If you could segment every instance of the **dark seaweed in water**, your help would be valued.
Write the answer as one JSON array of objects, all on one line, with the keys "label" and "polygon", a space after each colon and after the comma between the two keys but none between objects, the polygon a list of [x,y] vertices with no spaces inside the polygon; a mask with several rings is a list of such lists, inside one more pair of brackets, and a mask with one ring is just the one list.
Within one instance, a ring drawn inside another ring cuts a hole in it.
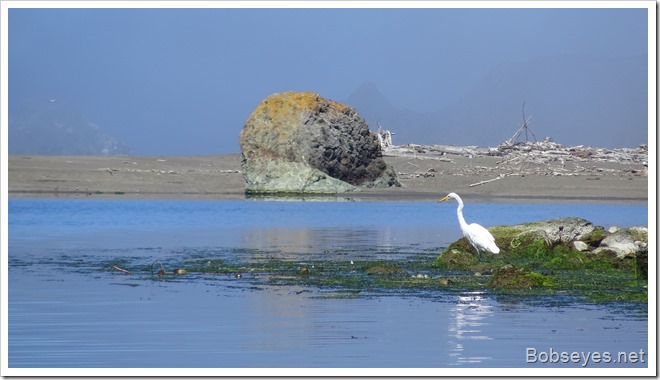
[{"label": "dark seaweed in water", "polygon": [[[427,297],[436,293],[455,294],[467,291],[485,291],[500,296],[505,294],[526,298],[531,296],[569,298],[575,301],[601,302],[622,301],[647,303],[646,280],[637,275],[634,267],[616,268],[604,264],[599,267],[577,268],[573,270],[546,268],[537,273],[525,270],[521,286],[503,287],[492,277],[502,271],[497,268],[509,265],[495,255],[484,259],[473,270],[448,269],[437,263],[436,254],[443,249],[422,249],[412,246],[404,248],[373,247],[369,249],[344,248],[291,256],[286,251],[275,249],[270,250],[238,248],[194,247],[182,249],[158,256],[131,256],[122,251],[113,257],[113,250],[105,250],[102,255],[79,254],[74,253],[30,259],[26,256],[9,260],[10,267],[41,267],[41,272],[60,271],[89,275],[101,281],[112,281],[105,276],[131,277],[137,285],[155,281],[182,282],[208,281],[215,279],[244,281],[254,286],[270,285],[313,288],[324,291],[350,291],[353,296],[396,295]],[[521,267],[529,267],[530,263],[526,258],[508,259]],[[300,260],[301,255],[310,259]],[[346,294],[336,293],[342,297]]]}]

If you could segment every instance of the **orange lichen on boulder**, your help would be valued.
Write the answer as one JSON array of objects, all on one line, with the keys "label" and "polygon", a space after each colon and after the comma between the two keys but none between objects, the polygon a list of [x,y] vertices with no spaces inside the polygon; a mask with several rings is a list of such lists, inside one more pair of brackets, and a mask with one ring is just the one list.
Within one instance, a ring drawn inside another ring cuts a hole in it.
[{"label": "orange lichen on boulder", "polygon": [[354,186],[399,186],[394,170],[384,163],[376,136],[370,132],[364,120],[352,107],[326,99],[313,92],[286,92],[269,96],[252,112],[240,134],[240,139],[247,192],[335,192],[346,191]]}]

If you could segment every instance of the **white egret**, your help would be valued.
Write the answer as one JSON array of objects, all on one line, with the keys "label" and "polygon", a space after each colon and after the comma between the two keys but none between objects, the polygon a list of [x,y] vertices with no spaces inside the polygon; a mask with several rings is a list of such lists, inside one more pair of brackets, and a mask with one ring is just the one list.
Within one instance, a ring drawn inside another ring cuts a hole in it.
[{"label": "white egret", "polygon": [[496,244],[493,236],[487,229],[477,223],[467,224],[463,216],[462,212],[464,205],[462,199],[455,193],[451,193],[446,196],[437,202],[443,202],[451,198],[455,199],[458,202],[457,213],[459,224],[464,236],[477,251],[478,257],[483,250],[497,255],[500,251]]}]

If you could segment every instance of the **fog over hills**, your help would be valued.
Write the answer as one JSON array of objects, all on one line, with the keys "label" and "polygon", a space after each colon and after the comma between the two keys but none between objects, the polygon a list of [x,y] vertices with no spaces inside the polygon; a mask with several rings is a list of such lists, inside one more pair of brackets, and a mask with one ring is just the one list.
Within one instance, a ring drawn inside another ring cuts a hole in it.
[{"label": "fog over hills", "polygon": [[9,114],[8,138],[10,142],[9,147],[10,154],[66,155],[107,155],[126,154],[130,152],[127,146],[108,134],[99,126],[90,121],[73,107],[53,98],[27,102]]},{"label": "fog over hills", "polygon": [[[503,63],[494,67],[463,95],[443,94],[439,98],[455,100],[424,111],[405,109],[390,101],[379,89],[377,83],[366,81],[342,101],[358,110],[374,132],[380,126],[394,133],[393,143],[398,145],[409,143],[496,146],[514,135],[523,122],[522,106],[525,101],[525,112],[531,130],[539,141],[547,137],[566,146],[580,145],[612,148],[637,146],[648,141],[647,65],[645,55],[632,57],[556,56],[522,62]],[[128,146],[111,135],[122,125],[115,125],[119,119],[137,125],[140,113],[119,111],[115,123],[105,128],[88,119],[76,104],[57,99],[44,98],[18,104],[10,103],[9,124],[9,152],[15,154],[81,155],[130,154]],[[236,139],[241,126],[237,124],[232,132],[225,132],[228,139]],[[134,133],[145,135],[139,129],[147,126],[139,125]],[[186,121],[186,113],[179,118]],[[154,141],[154,148],[162,143]],[[438,86],[439,93],[446,90]]]},{"label": "fog over hills", "polygon": [[648,142],[648,103],[646,93],[638,90],[647,87],[647,69],[646,56],[621,58],[593,57],[551,57],[525,62],[504,63],[494,68],[465,95],[453,102],[422,113],[399,108],[383,96],[374,83],[365,82],[346,99],[346,103],[356,108],[374,131],[379,125],[395,133],[394,143],[445,144],[495,146],[512,136],[523,123],[522,106],[525,101],[525,112],[531,130],[539,141],[548,136],[560,144],[611,147],[635,146]]}]

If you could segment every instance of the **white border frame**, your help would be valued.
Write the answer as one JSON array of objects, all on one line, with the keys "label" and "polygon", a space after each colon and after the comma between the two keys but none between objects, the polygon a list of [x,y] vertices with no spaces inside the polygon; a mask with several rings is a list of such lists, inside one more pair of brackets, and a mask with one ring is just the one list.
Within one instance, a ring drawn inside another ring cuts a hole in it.
[{"label": "white border frame", "polygon": [[[206,376],[381,376],[531,376],[657,376],[656,326],[657,316],[657,273],[656,216],[657,179],[656,114],[657,106],[656,5],[655,1],[425,1],[216,1],[23,1],[7,0],[0,3],[1,84],[0,127],[0,150],[2,165],[0,187],[2,198],[0,226],[2,235],[1,288],[1,344],[0,369],[2,376]],[[72,368],[40,368],[36,369],[8,368],[8,274],[7,270],[8,258],[8,181],[7,177],[8,161],[8,99],[8,47],[8,10],[14,8],[643,8],[648,10],[648,81],[649,160],[648,164],[649,198],[648,209],[649,247],[648,330],[648,368],[439,368],[435,369],[395,368],[225,368],[189,369],[151,368],[137,369],[105,368],[84,369]]]}]

